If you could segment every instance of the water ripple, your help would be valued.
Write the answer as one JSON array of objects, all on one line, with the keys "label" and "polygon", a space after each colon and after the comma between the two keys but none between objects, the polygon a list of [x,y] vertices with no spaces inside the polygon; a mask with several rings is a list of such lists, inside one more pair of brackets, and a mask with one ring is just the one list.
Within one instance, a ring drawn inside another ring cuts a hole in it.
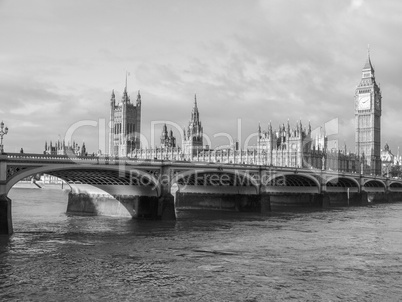
[{"label": "water ripple", "polygon": [[[295,213],[274,213],[264,218],[252,216],[209,221],[197,220],[173,222],[147,221],[102,217],[68,217],[62,213],[66,207],[65,194],[56,191],[44,198],[40,189],[28,198],[36,203],[34,210],[27,201],[26,191],[14,193],[12,198],[15,210],[13,214],[15,235],[8,239],[0,238],[0,301],[248,301],[397,301],[402,295],[402,285],[399,280],[402,273],[402,231],[400,219],[402,215],[402,204],[376,205],[372,207],[342,208],[326,211]],[[47,205],[52,207],[48,212],[40,211]]]}]

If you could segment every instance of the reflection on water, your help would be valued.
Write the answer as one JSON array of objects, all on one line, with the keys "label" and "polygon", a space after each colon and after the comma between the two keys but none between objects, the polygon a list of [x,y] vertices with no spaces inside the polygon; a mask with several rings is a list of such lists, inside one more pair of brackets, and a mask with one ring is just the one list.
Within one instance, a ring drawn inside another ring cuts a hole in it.
[{"label": "reflection on water", "polygon": [[329,210],[299,213],[274,213],[268,216],[234,216],[211,220],[159,221],[137,221],[125,218],[69,216],[64,214],[66,207],[66,192],[54,189],[14,189],[9,195],[13,202],[13,219],[15,234],[9,239],[5,237],[0,237],[0,301],[7,301],[135,301],[261,301],[314,300],[397,301],[402,295],[402,285],[400,278],[402,271],[402,204],[375,205],[370,207],[342,208]]}]

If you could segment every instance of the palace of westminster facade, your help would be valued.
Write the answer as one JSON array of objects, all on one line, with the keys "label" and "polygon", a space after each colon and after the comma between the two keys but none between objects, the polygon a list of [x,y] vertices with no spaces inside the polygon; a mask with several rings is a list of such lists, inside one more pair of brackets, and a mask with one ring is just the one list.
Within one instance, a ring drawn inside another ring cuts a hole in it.
[{"label": "palace of westminster facade", "polygon": [[355,154],[347,153],[346,148],[340,149],[337,145],[333,146],[330,139],[326,136],[325,129],[320,128],[312,131],[310,124],[304,128],[300,120],[293,128],[288,122],[274,129],[270,123],[267,129],[263,130],[258,125],[257,145],[246,150],[238,150],[236,145],[231,148],[213,150],[203,144],[203,129],[200,119],[196,96],[188,126],[183,130],[181,146],[178,146],[172,130],[168,131],[167,126],[163,126],[160,142],[160,147],[152,150],[141,149],[139,136],[141,124],[141,96],[139,92],[135,104],[132,103],[125,88],[121,102],[116,104],[114,91],[112,95],[110,105],[110,113],[111,129],[109,137],[109,155],[154,159],[166,158],[184,160],[201,160],[226,163],[247,163],[293,167],[312,167],[320,169],[329,169],[353,172],[359,172],[363,169],[365,173],[377,175],[381,174],[381,111],[382,101],[380,88],[376,82],[374,69],[368,53],[366,62],[363,68],[360,82],[356,89],[354,98],[355,124]]},{"label": "palace of westminster facade", "polygon": [[[211,149],[203,144],[203,129],[200,119],[196,96],[188,126],[183,130],[181,146],[178,145],[172,130],[168,131],[166,123],[163,127],[159,147],[152,149],[142,149],[140,144],[141,122],[141,95],[138,93],[135,103],[131,101],[127,93],[127,84],[124,90],[121,102],[117,103],[113,91],[110,101],[110,111],[109,156],[129,157],[147,159],[191,160],[226,163],[252,164],[336,170],[348,172],[362,172],[375,175],[381,175],[381,111],[382,101],[380,89],[376,82],[374,70],[368,53],[366,62],[363,68],[360,82],[356,89],[354,98],[355,126],[355,154],[347,153],[346,148],[341,149],[331,141],[322,128],[312,131],[310,124],[304,128],[300,120],[294,127],[290,126],[289,121],[275,129],[269,124],[267,129],[263,130],[258,125],[257,145],[240,151],[237,144],[229,148]],[[50,153],[55,152],[48,144],[44,153]]]}]

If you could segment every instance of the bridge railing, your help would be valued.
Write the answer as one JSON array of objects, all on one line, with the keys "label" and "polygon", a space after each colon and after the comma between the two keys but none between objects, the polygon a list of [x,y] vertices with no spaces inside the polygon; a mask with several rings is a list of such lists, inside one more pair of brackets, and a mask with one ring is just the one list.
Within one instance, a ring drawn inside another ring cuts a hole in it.
[{"label": "bridge railing", "polygon": [[99,158],[94,156],[84,156],[56,155],[42,154],[18,153],[6,153],[0,156],[12,160],[35,160],[54,161],[52,160],[59,161],[70,161],[74,160],[91,161],[95,161],[99,160]]},{"label": "bridge railing", "polygon": [[[323,170],[318,163],[315,168],[313,165],[307,166],[302,163],[298,164],[294,162],[285,162],[285,164],[274,164],[270,163],[265,154],[256,150],[244,150],[240,151],[227,149],[225,150],[206,150],[197,151],[194,155],[183,154],[180,148],[156,148],[152,149],[136,149],[126,157],[112,157],[107,155],[95,156],[80,156],[73,154],[59,155],[24,153],[5,153],[0,155],[0,159],[5,159],[14,161],[55,162],[69,162],[87,164],[106,164],[113,165],[136,164],[143,162],[149,163],[154,162],[164,162],[168,161],[175,162],[228,165],[241,165],[243,168],[248,166],[252,168],[259,166],[266,168],[280,168],[283,170],[288,169],[292,171],[311,170]],[[326,167],[325,171],[333,174],[346,173],[351,175],[360,174],[360,171],[356,171],[352,169],[333,169]],[[365,174],[373,177],[377,176],[370,174]],[[379,175],[376,177],[383,177]]]},{"label": "bridge railing", "polygon": [[130,162],[139,162],[144,160],[130,158],[126,157],[122,158],[105,156],[88,156],[66,155],[58,155],[40,154],[18,153],[5,153],[7,154],[0,155],[0,159],[6,159],[12,161],[19,161],[42,162],[74,163],[91,164],[124,164]]}]

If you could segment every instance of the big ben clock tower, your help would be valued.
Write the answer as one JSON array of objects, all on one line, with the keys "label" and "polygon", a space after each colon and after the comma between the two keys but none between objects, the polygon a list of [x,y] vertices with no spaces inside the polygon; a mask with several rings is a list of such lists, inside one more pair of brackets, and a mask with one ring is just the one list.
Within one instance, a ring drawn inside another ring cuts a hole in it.
[{"label": "big ben clock tower", "polygon": [[356,151],[357,155],[364,158],[364,173],[370,173],[376,175],[381,174],[380,142],[381,138],[381,91],[375,80],[374,70],[371,63],[369,51],[367,60],[362,70],[362,77],[359,85],[357,86],[355,94],[355,125],[356,131],[355,135]]}]

